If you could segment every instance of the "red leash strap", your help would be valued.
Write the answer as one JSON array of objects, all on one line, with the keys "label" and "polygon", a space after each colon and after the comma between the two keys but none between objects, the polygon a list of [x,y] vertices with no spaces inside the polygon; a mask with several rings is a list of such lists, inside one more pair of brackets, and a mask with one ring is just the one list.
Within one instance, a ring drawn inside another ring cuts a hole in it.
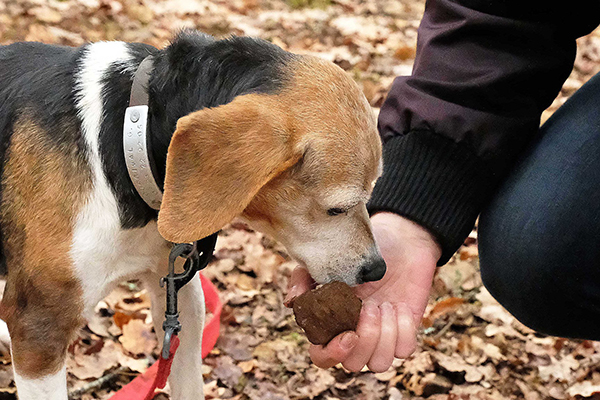
[{"label": "red leash strap", "polygon": [[217,290],[213,283],[201,273],[199,273],[205,298],[206,309],[212,313],[210,320],[205,325],[203,330],[202,349],[202,358],[204,359],[212,350],[215,346],[219,336],[220,328],[220,323],[222,308],[222,304]]},{"label": "red leash strap", "polygon": [[[111,397],[110,400],[151,400],[154,398],[156,389],[162,389],[166,385],[167,379],[170,374],[173,359],[180,342],[179,338],[175,335],[171,340],[169,358],[165,359],[161,358],[144,373],[138,376],[128,384]],[[211,319],[206,323],[203,331],[202,350],[202,358],[206,357],[214,347],[219,336],[220,322],[220,318],[222,307],[217,290],[210,280],[200,274],[201,282],[205,297],[206,307],[212,314]]]},{"label": "red leash strap", "polygon": [[151,400],[154,396],[154,390],[158,388],[159,389],[163,389],[166,384],[171,371],[172,364],[177,348],[179,347],[180,341],[177,335],[174,335],[171,339],[171,344],[169,352],[169,357],[165,359],[161,357],[158,362],[158,369],[156,377],[153,386],[147,395],[145,400]]},{"label": "red leash strap", "polygon": [[131,382],[109,399],[112,400],[126,400],[141,399],[148,400],[152,400],[156,393],[156,389],[161,389],[165,387],[169,375],[170,375],[172,363],[177,349],[180,343],[178,336],[174,335],[171,339],[171,345],[168,359],[160,358],[157,362],[150,367],[145,373],[137,377]]}]

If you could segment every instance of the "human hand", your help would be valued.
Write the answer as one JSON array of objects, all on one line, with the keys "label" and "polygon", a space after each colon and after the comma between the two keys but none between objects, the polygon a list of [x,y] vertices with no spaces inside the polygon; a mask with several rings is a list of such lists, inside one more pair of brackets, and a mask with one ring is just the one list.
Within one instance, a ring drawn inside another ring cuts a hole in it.
[{"label": "human hand", "polygon": [[[363,284],[354,288],[356,295],[364,301],[356,332],[349,331],[340,334],[325,346],[310,345],[309,353],[314,363],[321,368],[328,368],[340,363],[349,371],[360,371],[366,364],[372,372],[385,372],[392,364],[394,357],[405,358],[414,352],[416,345],[416,333],[427,304],[436,264],[441,254],[441,249],[429,232],[417,224],[405,218],[392,213],[382,212],[372,216],[371,221],[376,242],[387,265],[387,272],[382,280]],[[292,274],[287,298],[291,299],[311,289],[314,283],[305,268],[298,267]]]}]

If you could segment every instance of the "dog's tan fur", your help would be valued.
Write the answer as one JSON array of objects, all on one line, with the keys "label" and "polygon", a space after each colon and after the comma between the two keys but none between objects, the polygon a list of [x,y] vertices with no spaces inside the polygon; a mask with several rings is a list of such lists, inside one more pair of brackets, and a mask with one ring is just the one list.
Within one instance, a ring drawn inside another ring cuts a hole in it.
[{"label": "dog's tan fur", "polygon": [[[210,235],[240,213],[250,223],[283,242],[291,253],[306,264],[321,281],[332,267],[337,276],[367,253],[374,244],[366,211],[364,205],[380,172],[381,147],[372,113],[358,86],[338,67],[314,57],[303,57],[289,64],[290,85],[280,93],[273,95],[243,95],[226,105],[193,113],[180,120],[169,148],[164,198],[159,217],[159,230],[167,240],[183,242]],[[335,255],[326,263],[322,260],[310,263],[302,251],[295,251],[296,243],[306,241],[308,232],[321,235],[310,242],[314,245],[319,241],[325,245],[345,249],[352,243],[345,256]],[[347,218],[340,217],[335,221],[325,213],[328,208],[362,204],[359,208],[353,207]],[[304,214],[302,222],[293,217]],[[320,107],[314,107],[316,98]],[[341,229],[349,235],[340,234]]]},{"label": "dog's tan fur", "polygon": [[[49,140],[50,135],[39,127],[30,116],[22,116],[15,125],[4,171],[1,223],[3,235],[6,239],[4,250],[7,262],[10,266],[2,304],[2,319],[7,322],[11,335],[15,369],[24,376],[31,377],[43,376],[55,372],[62,364],[69,342],[82,322],[81,309],[81,289],[74,275],[69,254],[71,244],[69,239],[74,219],[91,184],[87,165],[78,157],[74,148],[61,148]],[[71,129],[77,129],[73,123]]]},{"label": "dog's tan fur", "polygon": [[[381,172],[381,147],[371,109],[357,86],[340,68],[314,57],[302,57],[289,64],[290,85],[280,93],[273,95],[244,95],[224,106],[198,111],[180,120],[169,148],[164,198],[158,221],[159,231],[167,240],[184,242],[209,235],[240,214],[251,224],[280,240],[296,258],[308,266],[317,279],[324,280],[355,272],[346,270],[371,250],[374,244],[364,203],[372,191],[374,182]],[[304,241],[307,246],[331,246],[345,250],[345,255],[331,254],[327,261],[322,257],[312,263],[297,244]],[[332,219],[325,211],[332,207],[350,208],[347,218]],[[314,107],[316,98],[320,107]]]},{"label": "dog's tan fur", "polygon": [[175,242],[189,242],[215,232],[242,211],[262,186],[279,173],[294,164],[300,158],[294,148],[295,140],[290,134],[291,122],[274,96],[251,94],[236,98],[230,104],[212,109],[202,110],[180,119],[169,148],[163,203],[159,215],[159,230],[166,239]]}]

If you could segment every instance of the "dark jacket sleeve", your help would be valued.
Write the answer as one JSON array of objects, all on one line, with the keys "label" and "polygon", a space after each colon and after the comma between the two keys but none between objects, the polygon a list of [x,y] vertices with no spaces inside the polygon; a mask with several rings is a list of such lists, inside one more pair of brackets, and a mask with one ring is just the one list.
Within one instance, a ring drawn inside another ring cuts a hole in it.
[{"label": "dark jacket sleeve", "polygon": [[591,32],[600,20],[600,0],[575,0],[568,2],[513,0],[429,0],[419,29],[416,62],[411,76],[396,78],[379,115],[379,129],[384,145],[384,171],[375,188],[369,207],[370,212],[389,211],[405,216],[430,230],[442,245],[443,254],[438,265],[444,264],[460,246],[471,230],[479,213],[522,151],[538,130],[541,114],[553,101],[572,69],[576,52],[576,38]]}]

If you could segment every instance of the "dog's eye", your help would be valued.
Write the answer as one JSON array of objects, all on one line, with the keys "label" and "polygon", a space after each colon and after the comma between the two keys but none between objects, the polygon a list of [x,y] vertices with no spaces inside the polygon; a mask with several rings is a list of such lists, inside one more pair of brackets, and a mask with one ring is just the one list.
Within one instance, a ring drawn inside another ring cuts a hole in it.
[{"label": "dog's eye", "polygon": [[327,214],[330,216],[334,216],[346,213],[347,210],[340,208],[331,208],[327,210]]}]

